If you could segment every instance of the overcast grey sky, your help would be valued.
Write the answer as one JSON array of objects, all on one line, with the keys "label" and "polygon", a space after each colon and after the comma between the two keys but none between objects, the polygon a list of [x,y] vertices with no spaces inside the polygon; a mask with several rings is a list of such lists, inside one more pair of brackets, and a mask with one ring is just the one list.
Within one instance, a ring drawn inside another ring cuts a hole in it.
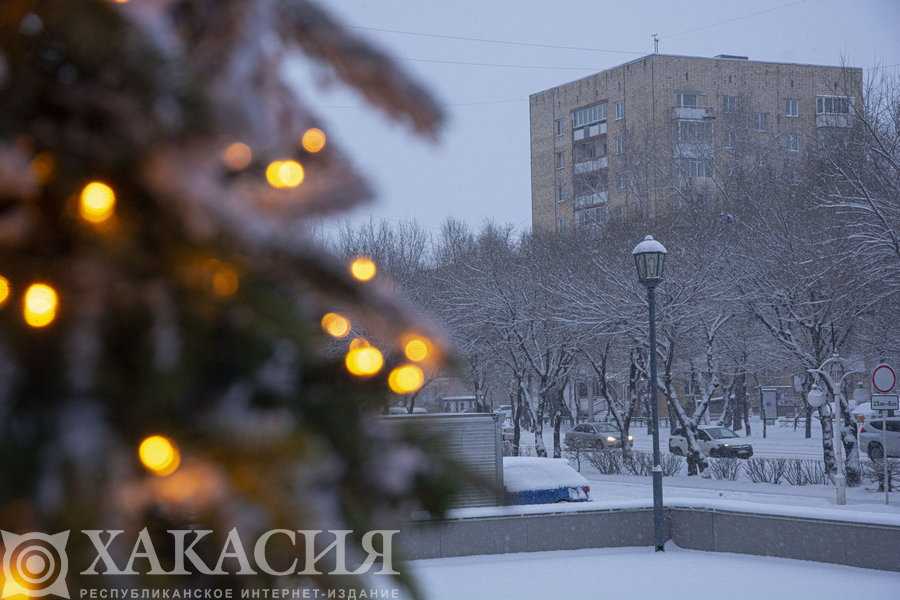
[{"label": "overcast grey sky", "polygon": [[[324,117],[328,133],[348,151],[377,187],[378,201],[355,213],[354,218],[414,219],[432,229],[449,216],[460,217],[476,226],[487,218],[530,229],[530,191],[528,95],[649,53],[651,32],[660,34],[660,53],[712,56],[721,53],[745,55],[758,60],[840,64],[842,57],[855,66],[900,64],[900,0],[653,0],[606,1],[602,0],[328,0],[325,4],[348,25],[433,34],[617,50],[621,53],[529,47],[362,30],[358,32],[389,51],[428,86],[447,107],[450,119],[437,145],[422,141],[380,116],[354,95],[339,87],[323,90],[314,86],[307,73],[301,76],[305,95]],[[440,63],[423,60],[492,63],[556,68],[495,67]],[[900,65],[891,69],[900,75]]]}]

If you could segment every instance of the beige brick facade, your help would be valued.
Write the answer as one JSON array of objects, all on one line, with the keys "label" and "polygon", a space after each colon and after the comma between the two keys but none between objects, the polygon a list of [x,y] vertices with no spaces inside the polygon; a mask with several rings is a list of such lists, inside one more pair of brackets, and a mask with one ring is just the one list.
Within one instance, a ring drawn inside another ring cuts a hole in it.
[{"label": "beige brick facade", "polygon": [[654,54],[530,96],[532,223],[534,230],[551,231],[582,222],[604,222],[612,217],[663,210],[675,201],[672,190],[689,186],[694,192],[714,194],[714,178],[725,174],[727,162],[760,150],[783,164],[806,153],[825,130],[844,129],[852,122],[853,104],[861,103],[862,69],[856,68],[753,61],[737,57],[705,58]]}]

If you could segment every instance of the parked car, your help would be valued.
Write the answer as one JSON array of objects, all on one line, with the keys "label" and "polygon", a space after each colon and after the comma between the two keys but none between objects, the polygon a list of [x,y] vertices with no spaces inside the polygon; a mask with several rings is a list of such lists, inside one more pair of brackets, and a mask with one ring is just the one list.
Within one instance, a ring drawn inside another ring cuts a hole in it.
[{"label": "parked car", "polygon": [[888,458],[900,458],[900,416],[889,417],[884,421],[877,417],[867,416],[859,430],[859,440],[861,448],[865,450],[870,459],[879,460],[883,458],[885,453],[885,448],[882,444],[882,428],[886,425],[884,432],[884,439]]},{"label": "parked car", "polygon": [[[566,433],[564,439],[565,446],[570,450],[579,449],[593,449],[616,448],[622,447],[622,440],[619,431],[613,425],[606,423],[582,423]],[[633,446],[633,436],[629,435],[626,443],[628,447]]]},{"label": "parked car", "polygon": [[[736,442],[735,440],[740,440],[739,436],[727,427],[710,425],[708,426],[699,426],[697,430],[697,439],[706,454],[711,457],[731,457],[745,459],[753,456],[752,444]],[[684,430],[679,428],[670,435],[669,442],[669,451],[673,454],[681,456],[687,456],[688,445]]]}]

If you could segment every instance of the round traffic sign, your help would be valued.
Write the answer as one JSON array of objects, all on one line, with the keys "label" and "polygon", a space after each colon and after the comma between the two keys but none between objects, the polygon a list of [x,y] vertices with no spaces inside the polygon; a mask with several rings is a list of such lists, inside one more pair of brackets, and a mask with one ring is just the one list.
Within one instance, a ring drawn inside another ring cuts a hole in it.
[{"label": "round traffic sign", "polygon": [[896,374],[893,368],[886,364],[881,364],[876,366],[872,373],[872,384],[874,389],[881,393],[886,393],[892,391],[896,384]]}]

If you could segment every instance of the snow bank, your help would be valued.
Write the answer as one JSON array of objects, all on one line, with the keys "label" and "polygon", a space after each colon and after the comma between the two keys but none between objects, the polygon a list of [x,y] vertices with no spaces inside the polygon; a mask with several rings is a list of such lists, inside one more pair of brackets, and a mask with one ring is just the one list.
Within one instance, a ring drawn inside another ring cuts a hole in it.
[{"label": "snow bank", "polygon": [[565,459],[561,459],[530,457],[504,457],[503,461],[504,469],[504,486],[507,492],[513,493],[564,488],[581,488],[589,485],[589,481],[571,467]]}]

